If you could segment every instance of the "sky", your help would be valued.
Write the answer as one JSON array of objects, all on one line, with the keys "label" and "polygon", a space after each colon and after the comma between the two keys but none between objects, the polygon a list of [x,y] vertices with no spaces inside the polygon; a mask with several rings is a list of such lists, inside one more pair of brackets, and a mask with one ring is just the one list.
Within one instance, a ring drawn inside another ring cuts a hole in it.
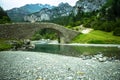
[{"label": "sky", "polygon": [[39,3],[44,4],[48,4],[56,6],[60,3],[63,2],[65,3],[66,2],[70,4],[72,6],[76,5],[74,4],[79,0],[0,0],[0,5],[4,10],[8,10],[16,7],[20,7],[25,5],[26,4],[34,4]]}]

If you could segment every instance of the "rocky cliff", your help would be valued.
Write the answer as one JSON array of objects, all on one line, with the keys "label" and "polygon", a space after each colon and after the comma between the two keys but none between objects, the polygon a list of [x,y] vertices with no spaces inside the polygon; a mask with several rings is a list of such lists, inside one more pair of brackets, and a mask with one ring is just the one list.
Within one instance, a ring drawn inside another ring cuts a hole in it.
[{"label": "rocky cliff", "polygon": [[30,15],[25,16],[24,19],[26,21],[34,22],[37,21],[43,21],[46,20],[44,21],[49,20],[53,20],[51,19],[57,18],[63,16],[67,16],[72,12],[73,8],[73,7],[68,4],[68,3],[60,3],[58,6],[51,9],[46,8],[42,9],[38,12],[34,13]]},{"label": "rocky cliff", "polygon": [[73,11],[74,11],[75,16],[79,11],[79,10],[85,12],[90,12],[98,10],[105,4],[107,0],[81,0],[77,1]]}]

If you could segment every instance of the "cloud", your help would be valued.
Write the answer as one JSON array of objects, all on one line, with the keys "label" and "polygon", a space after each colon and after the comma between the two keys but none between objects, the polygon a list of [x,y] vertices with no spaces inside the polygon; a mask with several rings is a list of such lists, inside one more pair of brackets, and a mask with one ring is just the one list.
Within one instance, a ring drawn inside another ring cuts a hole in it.
[{"label": "cloud", "polygon": [[12,9],[10,8],[18,7],[22,6],[26,4],[34,4],[39,3],[44,4],[48,4],[56,6],[60,3],[63,2],[67,2],[71,5],[73,5],[71,6],[75,5],[76,1],[79,1],[77,0],[1,0],[0,5],[1,6],[6,10],[7,9]]}]

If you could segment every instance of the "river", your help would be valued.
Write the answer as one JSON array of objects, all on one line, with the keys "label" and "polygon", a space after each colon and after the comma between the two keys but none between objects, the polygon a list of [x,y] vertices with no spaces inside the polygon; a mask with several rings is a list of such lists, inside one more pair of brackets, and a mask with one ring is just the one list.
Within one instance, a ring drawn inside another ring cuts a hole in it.
[{"label": "river", "polygon": [[106,44],[62,44],[54,43],[56,44],[50,43],[51,44],[43,43],[35,43],[35,48],[33,49],[29,49],[29,51],[38,52],[43,52],[47,53],[56,54],[70,56],[77,57],[81,57],[81,55],[84,56],[82,55],[87,56],[93,56],[98,54],[102,54],[103,56],[110,57],[115,57],[116,59],[120,59],[120,45]]}]

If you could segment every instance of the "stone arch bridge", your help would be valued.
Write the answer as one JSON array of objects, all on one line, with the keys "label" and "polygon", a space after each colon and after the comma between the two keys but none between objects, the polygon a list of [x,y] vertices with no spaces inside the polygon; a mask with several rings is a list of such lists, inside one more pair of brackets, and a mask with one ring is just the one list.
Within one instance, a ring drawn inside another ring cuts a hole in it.
[{"label": "stone arch bridge", "polygon": [[66,28],[63,26],[52,23],[13,23],[11,24],[0,24],[0,38],[3,39],[28,39],[32,37],[36,31],[40,30],[41,29],[49,28],[50,29],[54,29],[58,34],[59,39],[60,43],[69,43],[73,38],[79,34],[80,33]]}]

